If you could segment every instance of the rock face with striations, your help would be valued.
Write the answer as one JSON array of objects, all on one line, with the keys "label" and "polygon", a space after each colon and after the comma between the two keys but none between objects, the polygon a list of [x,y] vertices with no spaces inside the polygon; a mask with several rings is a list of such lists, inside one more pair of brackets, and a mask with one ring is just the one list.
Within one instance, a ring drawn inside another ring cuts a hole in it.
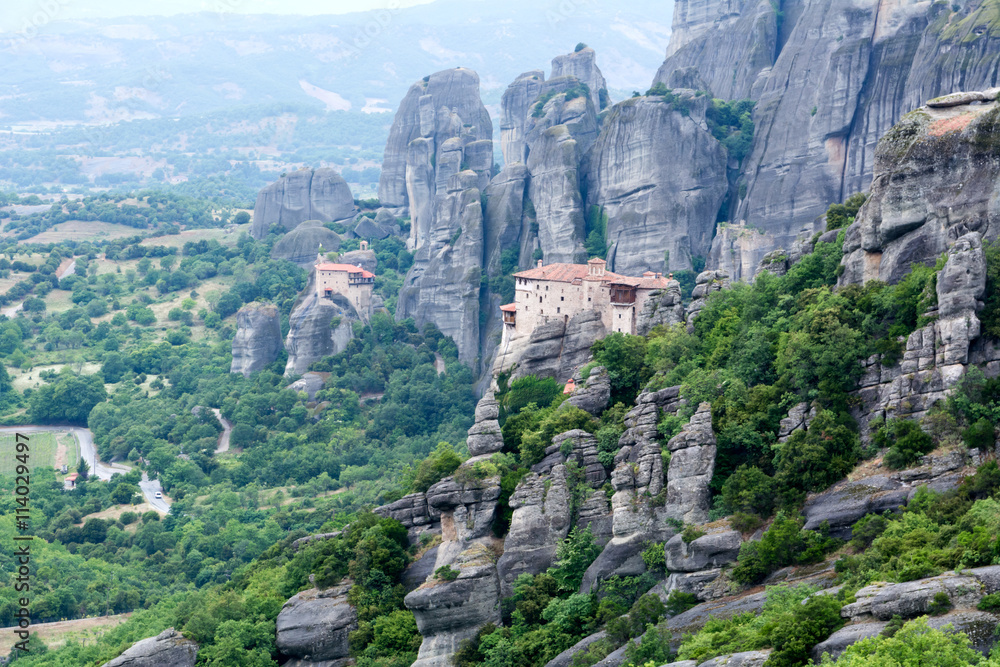
[{"label": "rock face with striations", "polygon": [[243,374],[245,378],[275,361],[283,348],[281,332],[280,315],[277,307],[272,304],[253,302],[242,307],[237,314],[237,329],[232,346],[232,360],[230,372]]},{"label": "rock face with striations", "polygon": [[197,642],[186,639],[178,632],[170,627],[155,637],[145,639],[138,642],[128,649],[118,657],[106,663],[101,667],[195,667],[198,648]]},{"label": "rock face with striations", "polygon": [[480,285],[484,253],[484,226],[481,194],[489,181],[492,167],[492,123],[479,97],[479,78],[474,71],[459,68],[436,73],[412,85],[396,114],[385,153],[379,189],[382,206],[407,208],[412,221],[408,244],[414,253],[414,262],[400,291],[397,318],[413,317],[419,326],[430,322],[456,341],[461,361],[474,363],[479,355],[479,327]]},{"label": "rock face with striations", "polygon": [[975,312],[982,308],[986,282],[985,257],[979,232],[970,232],[956,239],[948,251],[947,260],[937,277],[938,320],[912,332],[906,340],[905,351],[901,362],[883,364],[877,355],[867,361],[857,394],[860,399],[855,415],[862,427],[862,434],[866,436],[868,423],[875,417],[907,417],[920,420],[936,402],[942,400],[964,375],[968,362],[983,366],[991,375],[1000,370],[1000,346],[980,335],[980,322]]},{"label": "rock face with striations", "polygon": [[[608,218],[607,231],[609,269],[625,275],[640,275],[645,271],[692,270],[692,257],[709,255],[716,216],[727,194],[726,174],[727,152],[709,131],[705,121],[705,113],[711,102],[708,96],[695,96],[694,91],[673,91],[680,98],[672,103],[657,95],[629,99],[613,107],[605,121],[601,134],[588,156],[586,175],[587,204],[599,207]],[[678,109],[683,103],[686,114]]]},{"label": "rock face with striations", "polygon": [[352,323],[360,319],[355,309],[346,297],[336,295],[331,299],[317,297],[311,278],[306,288],[306,297],[294,307],[289,318],[289,332],[286,338],[286,348],[288,352],[285,375],[299,375],[305,373],[312,363],[324,357],[340,353],[353,337]]},{"label": "rock face with striations", "polygon": [[641,335],[647,335],[654,327],[662,325],[670,326],[684,322],[685,311],[682,300],[680,284],[675,280],[670,280],[666,289],[654,291],[646,301],[637,321],[637,332]]},{"label": "rock face with striations", "polygon": [[590,98],[595,109],[599,112],[607,105],[608,101],[606,81],[596,63],[596,52],[591,48],[586,46],[580,50],[553,58],[552,63],[552,79],[564,76],[572,76],[587,86],[590,92]]},{"label": "rock face with striations", "polygon": [[[997,161],[995,144],[1000,141],[1000,103],[991,101],[938,108],[927,106],[908,114],[880,140],[876,153],[875,172],[869,199],[858,213],[857,220],[848,230],[844,245],[843,273],[839,284],[859,283],[875,279],[894,284],[908,273],[913,262],[931,265],[961,237],[974,231],[987,240],[1000,237],[1000,216],[994,203],[1000,195],[1000,165]],[[975,306],[966,302],[965,309]]]},{"label": "rock face with striations", "polygon": [[702,403],[687,425],[667,443],[667,447],[672,453],[667,475],[667,509],[669,516],[687,523],[698,524],[707,522],[710,496],[709,483],[714,473],[716,441],[712,428],[710,403]]},{"label": "rock face with striations", "polygon": [[[764,233],[766,244],[762,252],[789,247],[803,224],[821,232],[818,221],[829,204],[844,200],[851,193],[866,190],[877,167],[876,143],[900,117],[933,97],[959,90],[997,86],[998,34],[989,26],[987,0],[973,0],[959,8],[942,3],[928,7],[917,3],[886,4],[877,0],[808,0],[790,7],[759,0],[680,0],[675,3],[673,27],[667,56],[655,80],[669,85],[698,76],[716,97],[730,100],[749,98],[757,101],[753,114],[755,129],[752,149],[739,167],[728,218],[732,221],[747,220]],[[729,270],[732,276],[748,280],[750,273],[738,274],[725,265],[710,262],[711,267]],[[752,272],[760,260],[740,261]],[[727,259],[725,250],[713,259]]]},{"label": "rock face with striations", "polygon": [[356,610],[346,601],[350,585],[341,585],[325,590],[311,589],[298,593],[286,602],[276,620],[276,644],[281,654],[300,660],[299,665],[306,667],[313,665],[329,667],[345,664],[350,655],[349,634],[358,627]]},{"label": "rock face with striations", "polygon": [[272,225],[278,225],[286,230],[291,230],[304,221],[315,220],[322,222],[338,221],[352,218],[355,212],[354,199],[349,187],[342,177],[333,169],[323,168],[315,170],[303,169],[289,174],[261,190],[255,204],[251,234],[256,239],[263,239]]},{"label": "rock face with striations", "polygon": [[511,339],[506,349],[499,349],[494,367],[495,374],[516,366],[513,377],[532,375],[539,377],[553,377],[559,382],[565,382],[572,378],[577,369],[588,361],[591,355],[590,349],[594,342],[604,337],[608,333],[597,311],[585,311],[573,316],[568,322],[554,320],[535,328],[530,335]]},{"label": "rock face with striations", "polygon": [[545,571],[554,563],[557,546],[566,536],[571,526],[570,506],[565,465],[556,465],[546,478],[532,472],[522,479],[509,502],[513,512],[509,531],[504,541],[504,552],[497,563],[502,598],[511,597],[515,579],[523,573],[538,574]]}]

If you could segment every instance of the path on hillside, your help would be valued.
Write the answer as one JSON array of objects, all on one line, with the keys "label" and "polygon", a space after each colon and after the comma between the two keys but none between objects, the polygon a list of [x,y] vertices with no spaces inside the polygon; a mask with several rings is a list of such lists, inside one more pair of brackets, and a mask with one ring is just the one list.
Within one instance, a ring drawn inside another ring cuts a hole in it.
[{"label": "path on hillside", "polygon": [[217,449],[215,451],[216,454],[223,453],[229,450],[230,444],[230,437],[232,426],[230,422],[221,415],[221,411],[213,407],[212,411],[223,428],[223,432],[219,437]]},{"label": "path on hillside", "polygon": [[[56,275],[60,281],[75,271],[75,258],[69,258],[63,262],[57,270]],[[0,314],[10,317],[14,317],[18,311],[22,310],[23,304],[23,300],[17,304],[0,309]]]},{"label": "path on hillside", "polygon": [[[109,481],[114,474],[126,474],[131,471],[132,467],[118,463],[106,463],[98,460],[92,434],[88,429],[79,427],[26,425],[0,427],[0,432],[15,432],[28,433],[51,432],[69,432],[74,436],[80,447],[80,457],[87,461],[90,468],[90,474],[95,475],[101,480]],[[166,498],[156,499],[154,494],[162,489],[158,480],[150,481],[144,472],[143,480],[139,485],[147,502],[157,510],[165,513],[169,513],[170,505]]]}]

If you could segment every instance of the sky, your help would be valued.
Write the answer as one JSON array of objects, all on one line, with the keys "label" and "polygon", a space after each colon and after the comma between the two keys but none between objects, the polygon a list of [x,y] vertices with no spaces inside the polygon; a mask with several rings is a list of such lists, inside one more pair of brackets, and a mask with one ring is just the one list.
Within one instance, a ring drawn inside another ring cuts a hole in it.
[{"label": "sky", "polygon": [[434,0],[142,0],[138,2],[134,0],[1,0],[0,5],[0,32],[22,32],[40,28],[49,22],[72,19],[105,18],[142,15],[169,15],[196,12],[231,12],[251,14],[267,13],[308,15],[317,14],[341,14],[389,7],[398,8],[430,3]]}]

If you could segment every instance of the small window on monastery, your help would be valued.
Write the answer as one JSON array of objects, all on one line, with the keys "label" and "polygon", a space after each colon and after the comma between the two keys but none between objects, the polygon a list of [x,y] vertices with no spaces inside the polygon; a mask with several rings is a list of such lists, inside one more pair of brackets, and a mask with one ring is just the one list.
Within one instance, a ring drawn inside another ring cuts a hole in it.
[{"label": "small window on monastery", "polygon": [[587,298],[588,302],[591,302],[592,300],[592,298],[590,297]]},{"label": "small window on monastery", "polygon": [[561,311],[561,308],[557,307],[557,313],[558,315]]},{"label": "small window on monastery", "polygon": [[618,317],[620,320],[622,316],[619,312]]},{"label": "small window on monastery", "polygon": [[545,288],[546,292],[547,291],[549,290],[549,286],[547,285]]},{"label": "small window on monastery", "polygon": [[564,301],[565,300],[564,296],[561,296],[560,299],[560,301]]}]

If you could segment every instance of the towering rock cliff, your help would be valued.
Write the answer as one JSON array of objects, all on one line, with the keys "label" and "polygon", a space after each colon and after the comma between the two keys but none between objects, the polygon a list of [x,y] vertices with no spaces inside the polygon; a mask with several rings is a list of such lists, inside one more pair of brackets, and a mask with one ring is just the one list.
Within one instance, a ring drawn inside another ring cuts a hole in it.
[{"label": "towering rock cliff", "polygon": [[275,361],[282,350],[280,315],[277,307],[272,304],[253,302],[242,307],[237,314],[237,329],[232,346],[232,354],[231,373],[240,373],[247,377]]},{"label": "towering rock cliff", "polygon": [[411,218],[409,245],[414,253],[414,262],[401,289],[397,314],[398,318],[414,317],[419,326],[429,321],[457,342],[461,361],[474,362],[479,355],[479,300],[484,247],[482,193],[490,179],[492,167],[492,123],[479,97],[479,79],[475,72],[460,68],[436,73],[413,85],[401,104],[395,118],[386,150],[379,190],[382,206],[408,211]]},{"label": "towering rock cliff", "polygon": [[710,99],[693,91],[673,91],[679,98],[675,104],[658,95],[629,99],[613,107],[589,155],[586,175],[588,204],[599,208],[607,217],[608,262],[610,270],[627,275],[639,275],[645,271],[689,270],[693,268],[692,257],[708,255],[716,217],[727,193],[726,169],[727,152],[708,130],[705,115]]},{"label": "towering rock cliff", "polygon": [[[673,31],[666,59],[656,77],[658,83],[696,74],[716,97],[756,99],[754,147],[741,166],[741,194],[729,217],[734,223],[743,221],[767,235],[767,249],[789,248],[804,224],[819,232],[816,222],[828,205],[868,188],[876,163],[876,142],[898,119],[930,98],[963,89],[984,88],[997,85],[998,35],[992,22],[992,0],[977,0],[959,5],[864,0],[860,2],[814,0],[776,5],[767,1],[679,0],[675,5]],[[757,253],[759,248],[733,245],[731,239],[719,238],[727,246],[711,256],[716,263],[729,251]],[[757,266],[759,256],[721,266]]]},{"label": "towering rock cliff", "polygon": [[596,52],[590,47],[584,46],[571,53],[555,57],[552,61],[552,67],[551,78],[555,79],[564,76],[572,76],[587,86],[590,92],[590,98],[595,108],[600,111],[607,106],[609,101],[606,82],[600,70],[596,64]]},{"label": "towering rock cliff", "polygon": [[844,272],[840,278],[841,285],[875,279],[895,284],[908,272],[913,262],[931,265],[961,236],[975,231],[988,240],[1000,237],[1000,214],[995,206],[1000,193],[1000,160],[997,153],[997,140],[1000,133],[1000,105],[996,100],[997,90],[984,93],[971,93],[936,100],[908,114],[879,142],[870,198],[858,213],[857,221],[849,228],[844,246]]},{"label": "towering rock cliff", "polygon": [[353,323],[361,319],[353,306],[346,297],[336,293],[332,299],[320,298],[316,295],[312,275],[300,300],[293,308],[289,321],[289,331],[284,345],[289,353],[284,375],[300,375],[306,372],[311,364],[325,356],[333,355],[342,352],[353,336]]},{"label": "towering rock cliff", "polygon": [[352,218],[355,212],[353,196],[346,182],[335,170],[327,168],[314,170],[304,169],[289,174],[261,190],[255,204],[251,234],[255,239],[263,239],[272,225],[278,225],[289,231],[306,220],[317,220],[321,222],[340,221]]}]

